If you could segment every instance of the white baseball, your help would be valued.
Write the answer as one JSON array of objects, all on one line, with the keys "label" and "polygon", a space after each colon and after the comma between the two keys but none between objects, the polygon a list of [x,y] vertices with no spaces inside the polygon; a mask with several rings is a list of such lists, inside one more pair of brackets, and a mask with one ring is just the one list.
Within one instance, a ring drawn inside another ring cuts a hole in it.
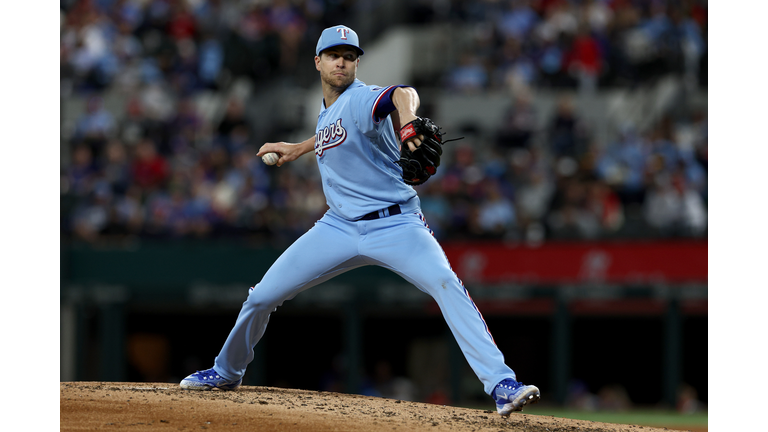
[{"label": "white baseball", "polygon": [[271,153],[267,153],[264,155],[262,157],[263,162],[268,165],[273,165],[277,163],[279,158],[278,154],[274,152],[269,152]]}]

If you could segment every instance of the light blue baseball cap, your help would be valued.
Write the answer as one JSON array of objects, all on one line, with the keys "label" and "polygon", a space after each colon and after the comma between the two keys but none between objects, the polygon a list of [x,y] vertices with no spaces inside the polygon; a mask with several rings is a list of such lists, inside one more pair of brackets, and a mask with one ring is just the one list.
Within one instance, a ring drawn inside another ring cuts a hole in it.
[{"label": "light blue baseball cap", "polygon": [[318,41],[316,49],[316,55],[320,55],[323,50],[336,46],[343,45],[349,45],[353,47],[357,50],[359,55],[363,55],[364,51],[359,47],[359,39],[357,33],[348,27],[341,25],[327,28],[322,33]]}]

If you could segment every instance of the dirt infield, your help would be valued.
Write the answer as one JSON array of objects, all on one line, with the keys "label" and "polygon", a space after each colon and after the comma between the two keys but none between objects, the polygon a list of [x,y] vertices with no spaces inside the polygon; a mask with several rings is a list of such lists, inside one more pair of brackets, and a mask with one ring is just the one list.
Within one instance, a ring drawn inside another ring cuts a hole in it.
[{"label": "dirt infield", "polygon": [[200,430],[223,431],[364,431],[368,432],[399,431],[464,431],[587,432],[612,432],[616,431],[655,432],[670,430],[632,425],[619,425],[515,413],[507,420],[500,417],[495,411],[460,408],[355,395],[264,387],[244,386],[235,391],[214,391],[202,392],[181,390],[176,384],[73,382],[62,382],[60,386],[60,431],[155,431]]}]

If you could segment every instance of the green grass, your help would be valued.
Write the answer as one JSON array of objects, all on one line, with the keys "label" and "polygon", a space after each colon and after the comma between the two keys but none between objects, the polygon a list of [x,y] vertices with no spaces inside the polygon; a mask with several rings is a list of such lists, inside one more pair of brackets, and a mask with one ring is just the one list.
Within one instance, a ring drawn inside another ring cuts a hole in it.
[{"label": "green grass", "polygon": [[708,421],[708,416],[707,412],[691,414],[681,414],[671,410],[645,409],[637,409],[625,412],[578,411],[561,408],[528,406],[522,411],[526,414],[552,416],[556,417],[619,424],[629,424],[658,427],[678,428],[689,427],[707,427]]}]

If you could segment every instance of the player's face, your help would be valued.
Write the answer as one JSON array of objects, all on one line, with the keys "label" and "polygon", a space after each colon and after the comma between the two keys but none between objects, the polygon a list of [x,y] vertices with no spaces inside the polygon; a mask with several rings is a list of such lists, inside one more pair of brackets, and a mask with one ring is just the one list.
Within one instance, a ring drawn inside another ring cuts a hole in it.
[{"label": "player's face", "polygon": [[359,61],[357,52],[352,48],[344,46],[337,46],[325,50],[315,57],[316,68],[320,73],[322,81],[332,87],[339,89],[344,89],[350,85],[356,77],[356,73]]}]

